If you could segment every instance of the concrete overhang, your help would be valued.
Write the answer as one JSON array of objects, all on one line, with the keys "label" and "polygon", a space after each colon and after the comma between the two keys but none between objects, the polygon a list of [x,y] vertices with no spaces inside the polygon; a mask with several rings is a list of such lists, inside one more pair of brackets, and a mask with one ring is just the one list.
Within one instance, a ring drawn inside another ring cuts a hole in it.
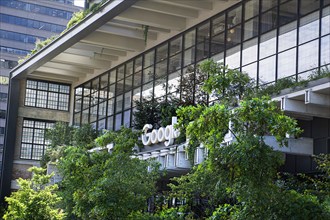
[{"label": "concrete overhang", "polygon": [[307,86],[303,88],[297,89],[295,91],[283,90],[284,94],[280,94],[279,96],[273,98],[273,100],[278,102],[280,107],[282,111],[284,111],[288,114],[297,118],[302,118],[307,119],[313,117],[330,118],[330,77],[326,77],[321,79],[309,82]]},{"label": "concrete overhang", "polygon": [[[104,3],[102,7],[94,13],[89,15],[82,21],[73,27],[11,71],[12,78],[24,78],[28,77],[72,83],[74,86],[94,77],[110,69],[148,49],[153,47],[166,40],[239,2],[239,0],[149,0],[117,0]],[[147,36],[144,27],[148,27]]]}]

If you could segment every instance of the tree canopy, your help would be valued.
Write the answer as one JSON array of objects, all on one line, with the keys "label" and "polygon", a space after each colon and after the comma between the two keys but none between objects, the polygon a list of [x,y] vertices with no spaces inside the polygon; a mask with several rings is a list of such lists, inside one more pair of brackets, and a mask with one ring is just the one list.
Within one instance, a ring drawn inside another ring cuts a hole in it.
[{"label": "tree canopy", "polygon": [[17,192],[13,192],[10,197],[6,197],[6,202],[8,203],[8,207],[3,219],[8,220],[61,220],[65,218],[65,213],[59,207],[59,203],[61,202],[61,198],[56,193],[59,187],[55,184],[53,185],[49,185],[50,179],[52,175],[45,175],[45,169],[40,168],[36,167],[32,167],[28,170],[33,173],[31,180],[19,179],[17,180],[19,188]]}]

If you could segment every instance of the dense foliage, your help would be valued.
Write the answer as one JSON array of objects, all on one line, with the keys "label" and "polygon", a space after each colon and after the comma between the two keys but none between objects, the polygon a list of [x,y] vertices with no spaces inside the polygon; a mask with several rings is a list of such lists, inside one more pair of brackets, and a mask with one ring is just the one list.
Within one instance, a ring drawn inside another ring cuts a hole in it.
[{"label": "dense foliage", "polygon": [[8,203],[8,207],[3,219],[8,220],[59,220],[64,219],[65,215],[61,209],[59,209],[59,205],[61,198],[55,193],[58,189],[58,186],[56,184],[52,185],[48,185],[50,181],[51,175],[45,175],[45,170],[41,168],[33,167],[28,170],[33,173],[32,180],[18,179],[18,183],[19,189],[17,192],[13,192],[10,197],[6,197],[6,202]]},{"label": "dense foliage", "polygon": [[158,177],[158,166],[151,161],[143,161],[136,158],[132,158],[132,150],[137,143],[138,139],[138,133],[134,132],[131,129],[123,128],[118,132],[108,132],[96,139],[96,142],[103,147],[112,142],[115,147],[110,155],[107,150],[98,151],[91,153],[84,149],[75,147],[69,147],[64,151],[64,155],[58,163],[58,167],[63,177],[61,184],[61,194],[63,198],[66,210],[71,216],[73,216],[84,219],[124,219],[133,212],[138,211],[144,211],[147,207],[147,199],[154,194],[156,189],[155,182]]},{"label": "dense foliage", "polygon": [[[208,73],[209,78],[202,87],[210,94],[220,98],[211,106],[193,106],[180,108],[177,112],[179,119],[179,129],[186,129],[189,140],[189,153],[193,154],[196,147],[202,143],[208,150],[208,157],[204,162],[193,169],[189,174],[173,179],[177,182],[170,185],[172,189],[171,197],[185,199],[186,205],[181,207],[186,215],[192,218],[228,219],[329,219],[329,195],[325,195],[321,198],[309,191],[299,192],[293,189],[284,188],[279,182],[277,172],[284,161],[281,153],[275,151],[264,142],[264,135],[270,135],[275,136],[280,145],[285,147],[287,143],[287,135],[297,136],[301,132],[295,120],[285,115],[278,108],[267,96],[261,97],[256,93],[255,98],[253,84],[246,75],[229,69],[211,61],[207,61],[201,65],[201,69]],[[330,165],[323,161],[320,166],[325,169]],[[230,139],[225,139],[227,132],[232,135]],[[323,179],[322,184],[327,181]]]},{"label": "dense foliage", "polygon": [[94,139],[98,136],[98,132],[89,124],[85,124],[80,127],[69,126],[68,123],[62,122],[57,122],[54,127],[46,131],[45,138],[50,141],[50,145],[46,152],[41,161],[41,164],[44,168],[48,162],[55,162],[63,156],[64,149],[68,146],[75,146],[79,148],[86,149],[90,149],[96,146]]}]

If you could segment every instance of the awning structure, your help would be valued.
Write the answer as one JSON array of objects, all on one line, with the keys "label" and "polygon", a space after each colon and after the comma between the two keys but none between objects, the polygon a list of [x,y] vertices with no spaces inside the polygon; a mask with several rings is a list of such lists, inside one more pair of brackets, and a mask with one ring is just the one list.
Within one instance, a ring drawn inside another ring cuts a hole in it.
[{"label": "awning structure", "polygon": [[330,79],[329,77],[321,79],[309,83],[309,85],[305,88],[292,92],[272,98],[279,103],[281,110],[285,111],[287,115],[288,114],[297,118],[319,117],[324,118],[330,118]]},{"label": "awning structure", "polygon": [[240,1],[238,0],[137,0],[114,0],[106,3],[95,13],[86,17],[82,22],[75,26],[20,65],[12,71],[12,77],[34,77],[47,80],[53,80],[77,84],[85,81],[125,61],[175,35],[233,5]]}]

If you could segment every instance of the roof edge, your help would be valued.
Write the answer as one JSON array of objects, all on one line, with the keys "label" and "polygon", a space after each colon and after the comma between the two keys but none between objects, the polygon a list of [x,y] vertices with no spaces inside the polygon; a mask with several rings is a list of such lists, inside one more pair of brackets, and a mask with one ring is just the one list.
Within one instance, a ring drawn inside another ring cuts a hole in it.
[{"label": "roof edge", "polygon": [[105,23],[127,9],[132,5],[139,0],[131,0],[127,1],[123,0],[116,0],[114,1],[110,1],[106,3],[98,10],[92,14],[89,15],[76,25],[69,29],[65,33],[54,40],[24,62],[13,69],[10,73],[12,78],[22,77],[36,70],[40,66],[44,64],[58,55],[62,52],[76,43],[85,37],[89,34],[97,29]]}]

